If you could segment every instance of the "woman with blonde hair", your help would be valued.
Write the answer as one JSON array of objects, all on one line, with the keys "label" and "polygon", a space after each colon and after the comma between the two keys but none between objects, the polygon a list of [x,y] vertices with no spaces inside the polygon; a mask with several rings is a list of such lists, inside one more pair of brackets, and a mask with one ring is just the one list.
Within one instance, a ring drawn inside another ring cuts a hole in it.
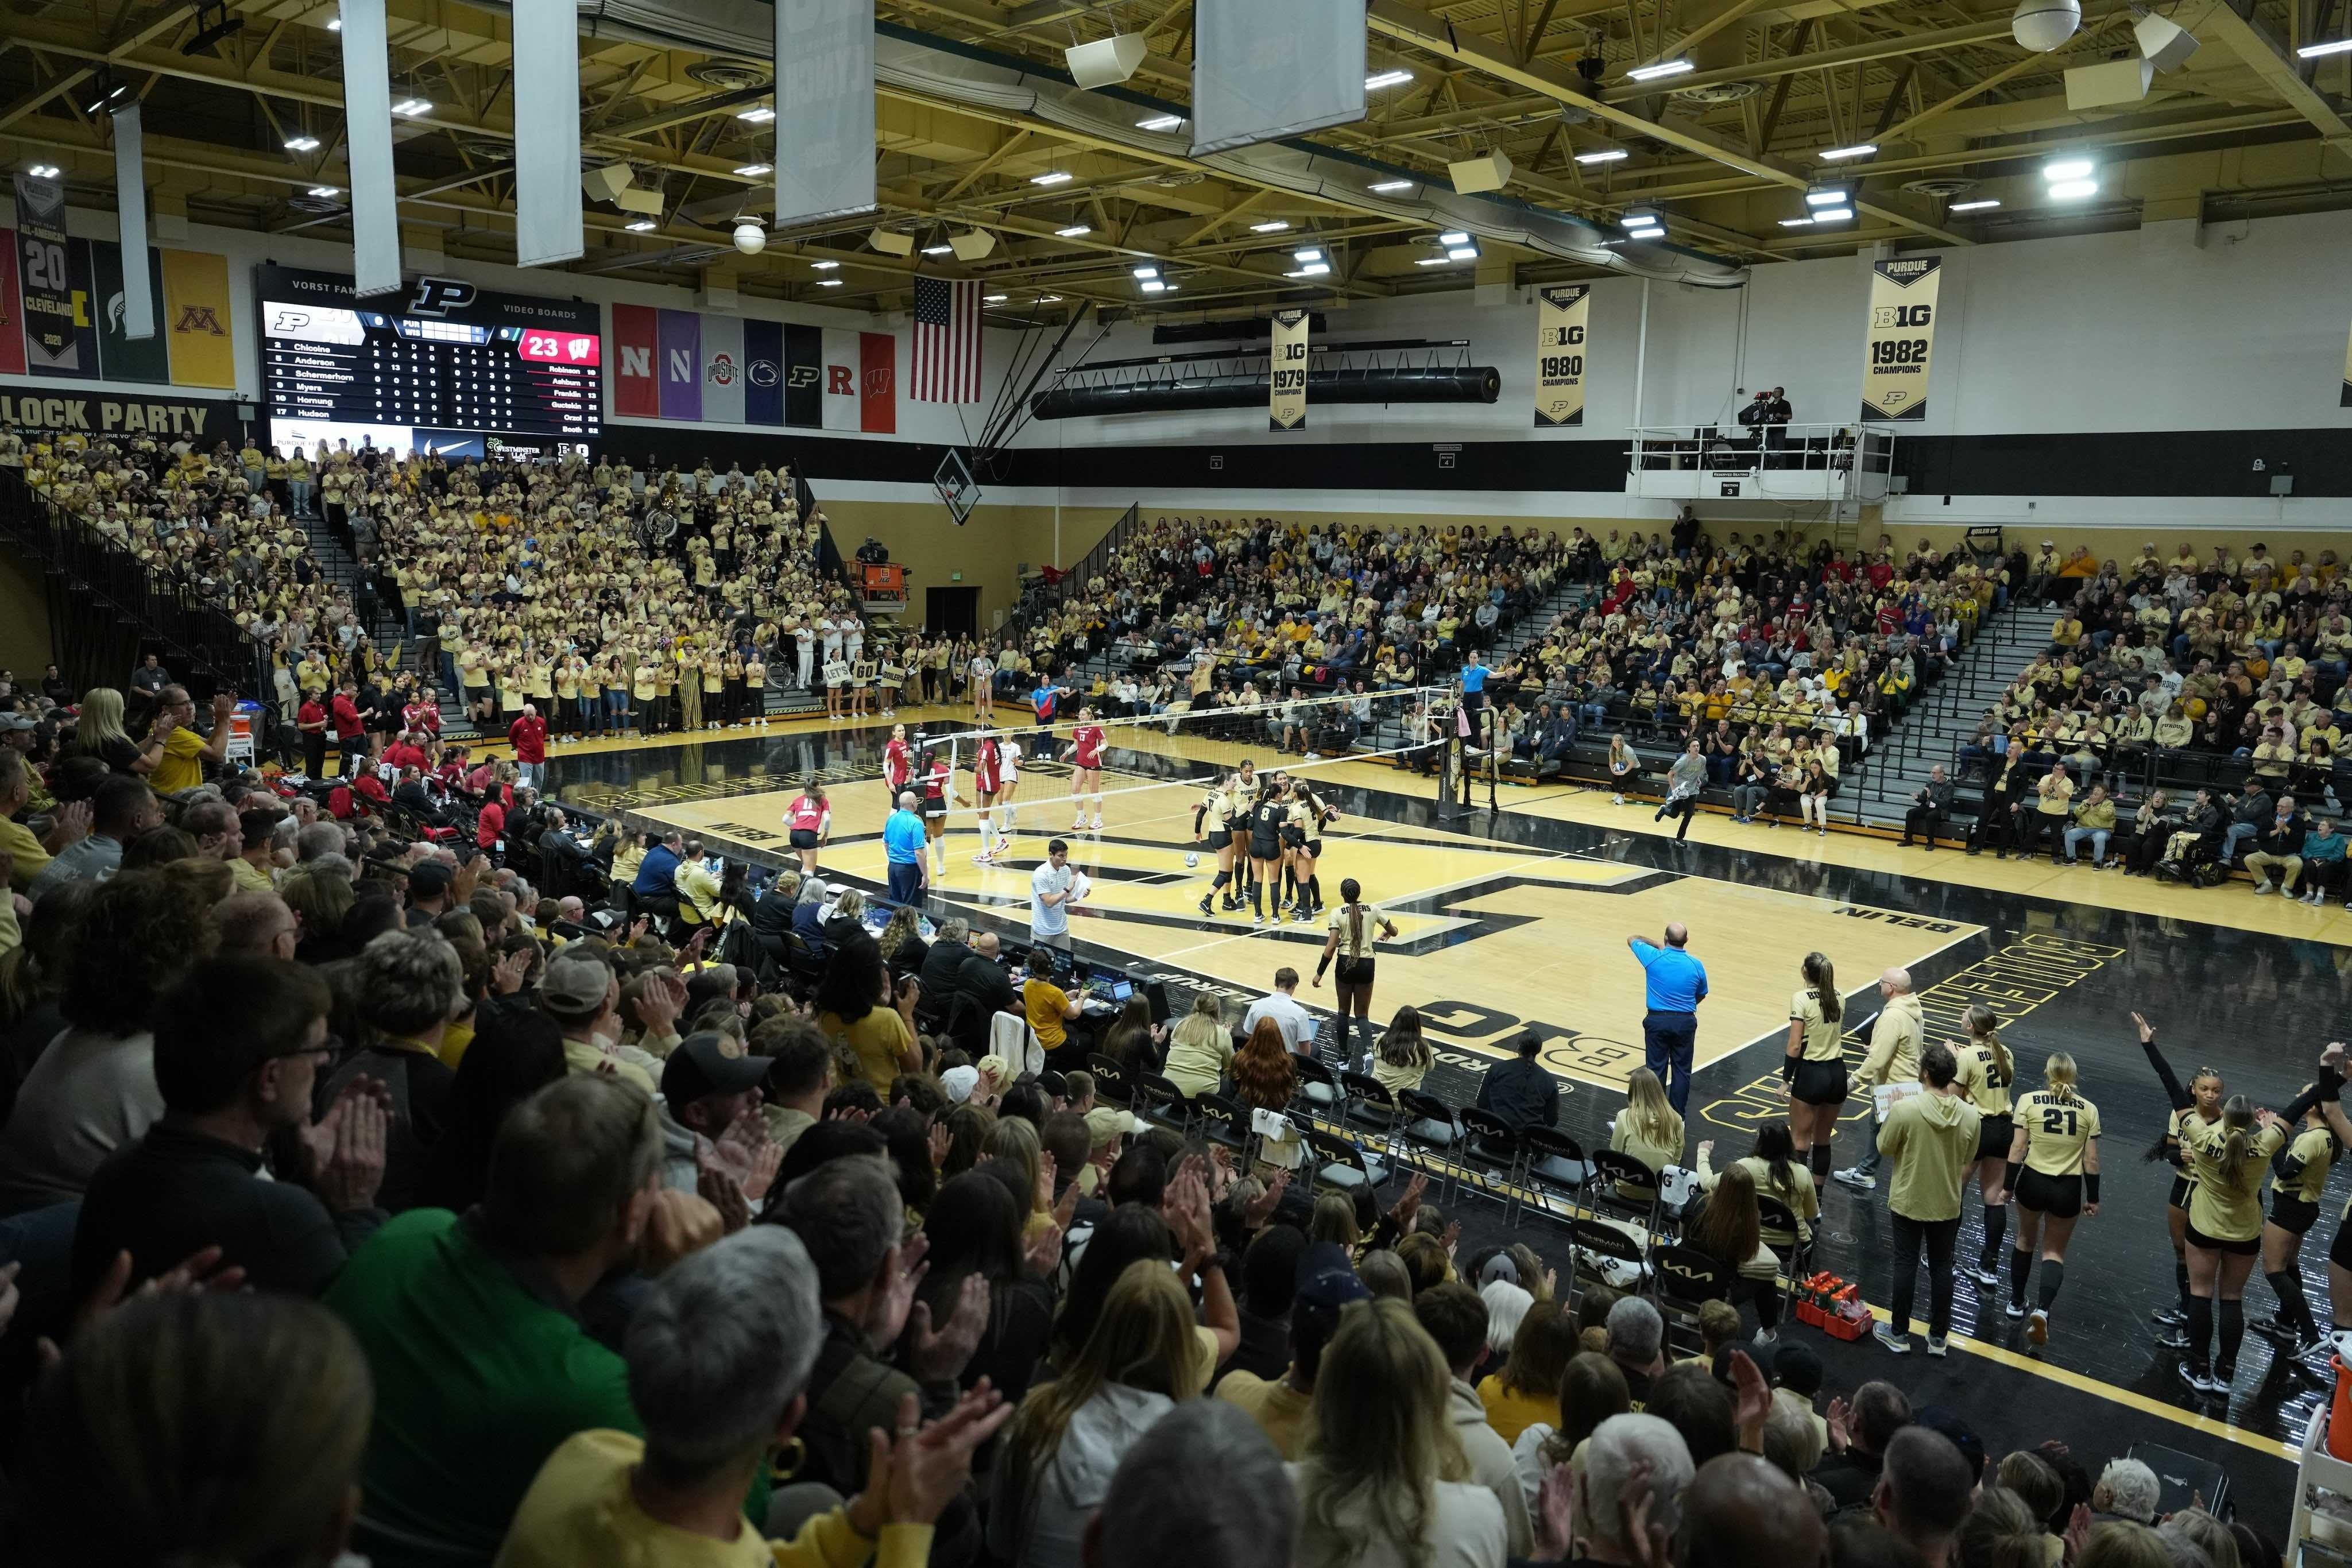
[{"label": "woman with blonde hair", "polygon": [[1791,995],[1782,1073],[1789,1085],[1789,1130],[1796,1158],[1807,1166],[1815,1188],[1826,1184],[1832,1170],[1832,1145],[1836,1120],[1847,1099],[1850,1088],[1843,1051],[1843,998],[1829,956],[1817,951],[1807,954],[1801,964],[1801,987]]},{"label": "woman with blonde hair", "polygon": [[982,1140],[982,1153],[988,1157],[1004,1160],[1021,1169],[1028,1196],[1024,1217],[1024,1241],[1030,1242],[1053,1223],[1053,1176],[1034,1125],[1022,1116],[999,1116]]},{"label": "woman with blonde hair", "polygon": [[998,1559],[1036,1568],[1080,1568],[1084,1535],[1124,1455],[1160,1416],[1202,1392],[1192,1301],[1166,1262],[1142,1259],[1129,1264],[1113,1283],[1092,1331],[1066,1373],[1030,1392],[1008,1427],[993,1472],[989,1542]]},{"label": "woman with blonde hair", "polygon": [[152,771],[163,754],[160,742],[151,748],[131,740],[124,727],[124,699],[118,690],[96,686],[82,696],[72,745],[61,750],[61,756],[89,756],[103,761],[111,772],[143,776]]},{"label": "woman with blonde hair", "polygon": [[1192,1009],[1174,1026],[1162,1071],[1189,1099],[1217,1090],[1235,1057],[1231,1032],[1223,1022],[1219,998],[1205,990],[1196,996]]},{"label": "woman with blonde hair", "polygon": [[1288,1468],[1299,1498],[1299,1533],[1295,1562],[1302,1568],[1437,1568],[1441,1559],[1447,1568],[1502,1568],[1508,1542],[1501,1503],[1491,1490],[1470,1480],[1470,1468],[1449,1416],[1451,1378],[1444,1355],[1406,1302],[1374,1299],[1349,1306],[1318,1367],[1312,1420],[1302,1458]]},{"label": "woman with blonde hair", "polygon": [[[2045,1059],[2044,1087],[2019,1099],[2002,1185],[2018,1209],[2018,1226],[2010,1258],[2011,1270],[2007,1316],[2028,1319],[2027,1336],[2035,1345],[2046,1343],[2049,1311],[2063,1284],[2065,1251],[2078,1217],[2097,1214],[2099,1200],[2098,1109],[2077,1092],[2078,1071],[2073,1056],[2059,1051]],[[2040,1302],[2028,1316],[2024,1302],[2037,1252],[2041,1260]]]},{"label": "woman with blonde hair", "polygon": [[[1685,1134],[1684,1118],[1673,1107],[1657,1075],[1646,1067],[1633,1068],[1627,1081],[1627,1103],[1612,1124],[1610,1148],[1631,1155],[1648,1168],[1654,1176],[1682,1158]],[[1620,1197],[1633,1202],[1648,1202],[1655,1197],[1655,1185],[1620,1181],[1617,1189]]]}]

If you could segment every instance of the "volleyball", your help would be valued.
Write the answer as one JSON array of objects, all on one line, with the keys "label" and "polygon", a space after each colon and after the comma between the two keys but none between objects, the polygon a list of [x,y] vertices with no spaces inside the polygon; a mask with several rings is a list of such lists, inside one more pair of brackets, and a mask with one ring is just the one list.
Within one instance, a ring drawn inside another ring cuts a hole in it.
[{"label": "volleyball", "polygon": [[1199,855],[1194,852],[1187,852],[1183,858],[1183,862],[1186,869],[1190,870],[1197,868],[1199,862]]}]

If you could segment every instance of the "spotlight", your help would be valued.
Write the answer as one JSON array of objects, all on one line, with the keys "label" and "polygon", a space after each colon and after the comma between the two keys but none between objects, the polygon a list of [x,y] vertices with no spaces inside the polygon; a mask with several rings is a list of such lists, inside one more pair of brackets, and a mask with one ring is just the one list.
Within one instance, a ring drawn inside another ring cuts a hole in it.
[{"label": "spotlight", "polygon": [[2066,201],[2084,199],[2096,194],[2100,188],[2096,180],[2084,179],[2051,183],[2045,193],[2053,200]]},{"label": "spotlight", "polygon": [[1853,218],[1854,213],[1851,207],[1845,206],[1815,208],[1814,215],[1818,223],[1828,223],[1847,221]]},{"label": "spotlight", "polygon": [[2042,172],[2044,181],[2053,184],[2084,180],[2093,174],[2094,165],[2090,160],[2075,158],[2054,161],[2043,166]]},{"label": "spotlight", "polygon": [[61,173],[58,166],[44,163],[37,163],[27,167],[26,173],[31,177],[44,179],[55,179]]},{"label": "spotlight", "polygon": [[1808,205],[1815,208],[1844,204],[1850,200],[1851,191],[1842,186],[1818,186],[1806,191],[1805,199]]}]

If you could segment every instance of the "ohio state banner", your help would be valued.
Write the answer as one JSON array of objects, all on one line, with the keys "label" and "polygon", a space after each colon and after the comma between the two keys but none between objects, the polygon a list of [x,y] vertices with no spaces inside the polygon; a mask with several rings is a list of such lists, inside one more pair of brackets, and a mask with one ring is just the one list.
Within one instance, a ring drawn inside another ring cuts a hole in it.
[{"label": "ohio state banner", "polygon": [[1584,374],[1586,337],[1591,288],[1588,284],[1546,286],[1538,290],[1538,332],[1534,424],[1538,429],[1581,425],[1585,402]]},{"label": "ohio state banner", "polygon": [[1873,265],[1861,418],[1866,421],[1921,422],[1927,415],[1929,365],[1941,257],[1919,256],[1877,261]]},{"label": "ohio state banner", "polygon": [[1274,313],[1270,359],[1269,429],[1275,433],[1304,428],[1306,422],[1309,354],[1310,313],[1304,308],[1280,309]]}]

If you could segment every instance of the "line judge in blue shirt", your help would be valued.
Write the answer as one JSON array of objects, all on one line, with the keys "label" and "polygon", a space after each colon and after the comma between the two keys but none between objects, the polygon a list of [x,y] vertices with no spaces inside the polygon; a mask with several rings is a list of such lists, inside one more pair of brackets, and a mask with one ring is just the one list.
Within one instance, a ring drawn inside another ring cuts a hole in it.
[{"label": "line judge in blue shirt", "polygon": [[1461,693],[1461,705],[1470,716],[1474,734],[1484,741],[1490,725],[1486,714],[1487,698],[1484,689],[1486,680],[1494,672],[1475,657],[1463,664],[1458,677]]},{"label": "line judge in blue shirt", "polygon": [[886,820],[883,835],[887,862],[887,896],[897,904],[914,904],[919,900],[925,878],[926,827],[917,810],[918,798],[912,790],[900,793],[897,808]]},{"label": "line judge in blue shirt", "polygon": [[1669,1101],[1678,1114],[1685,1110],[1694,1062],[1696,1006],[1709,994],[1704,966],[1685,950],[1689,935],[1682,923],[1669,923],[1664,928],[1663,947],[1640,935],[1628,937],[1629,947],[1645,970],[1646,1013],[1643,1021],[1645,1064],[1666,1087]]}]

